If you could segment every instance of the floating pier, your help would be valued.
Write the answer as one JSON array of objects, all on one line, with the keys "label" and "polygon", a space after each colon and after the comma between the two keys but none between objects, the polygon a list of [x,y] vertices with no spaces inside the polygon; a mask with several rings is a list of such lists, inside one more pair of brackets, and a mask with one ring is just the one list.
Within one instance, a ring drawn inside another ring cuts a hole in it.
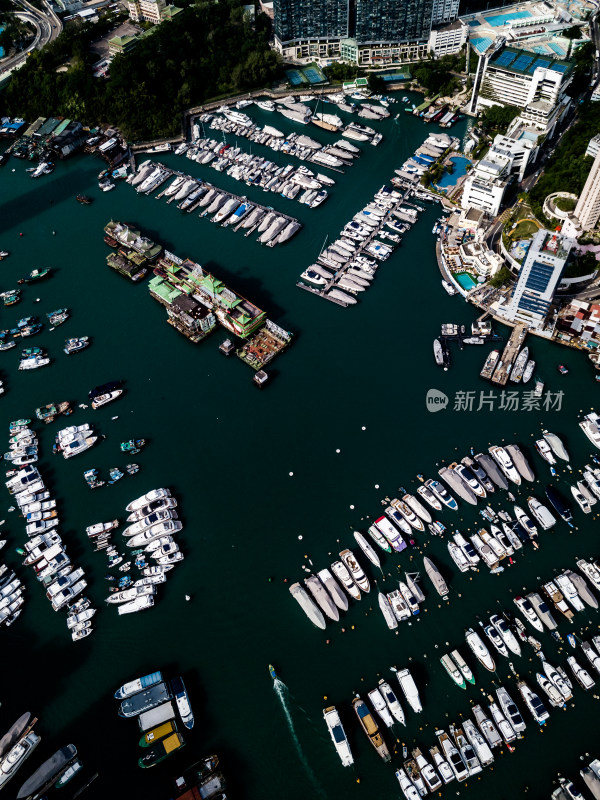
[{"label": "floating pier", "polygon": [[507,383],[513,363],[524,343],[527,333],[527,328],[522,322],[514,327],[497,366],[491,379],[492,383],[503,386]]}]

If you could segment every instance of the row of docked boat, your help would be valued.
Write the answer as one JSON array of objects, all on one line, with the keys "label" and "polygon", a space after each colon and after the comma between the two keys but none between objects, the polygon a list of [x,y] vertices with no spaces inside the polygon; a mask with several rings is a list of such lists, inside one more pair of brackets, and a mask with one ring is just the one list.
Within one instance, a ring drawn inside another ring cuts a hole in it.
[{"label": "row of docked boat", "polygon": [[[297,285],[344,306],[355,304],[357,295],[369,288],[374,278],[379,262],[387,260],[401,240],[401,235],[406,232],[422,208],[418,206],[407,207],[405,196],[394,189],[384,185],[378,191],[371,202],[360,211],[344,226],[338,238],[322,249],[316,261],[303,272]],[[404,211],[411,211],[414,216],[408,218]]]},{"label": "row of docked boat", "polygon": [[194,717],[186,687],[181,677],[176,677],[167,682],[159,670],[124,684],[115,692],[114,697],[120,700],[119,716],[126,718],[137,718],[142,736],[138,744],[145,750],[138,760],[139,767],[146,768],[154,766],[185,745],[185,741],[177,728],[176,712],[185,729],[191,729],[194,725]]},{"label": "row of docked boat", "polygon": [[[61,748],[39,766],[21,786],[16,794],[17,800],[35,800],[43,795],[54,786],[59,788],[67,784],[79,771],[83,766],[77,757],[77,748],[70,744]],[[38,722],[37,718],[32,718],[31,712],[25,712],[0,739],[0,789],[4,788],[22,767],[41,741],[41,737],[35,731],[35,726]]]},{"label": "row of docked boat", "polygon": [[[320,142],[304,134],[293,133],[287,134],[270,125],[265,125],[262,129],[257,125],[242,126],[226,118],[206,114],[198,119],[202,125],[208,121],[210,129],[231,133],[237,137],[241,136],[246,138],[250,141],[267,147],[276,152],[281,152],[295,157],[302,161],[309,161],[319,166],[342,172],[344,167],[352,166],[354,158],[359,157],[362,151],[343,137],[330,145],[324,145]],[[199,134],[194,141],[201,139]]]},{"label": "row of docked boat", "polygon": [[[289,164],[283,166],[260,156],[245,152],[239,147],[231,147],[216,140],[202,139],[187,149],[186,157],[199,163],[209,165],[218,172],[224,172],[235,180],[244,182],[249,186],[255,186],[264,190],[279,194],[286,199],[296,199],[315,208],[327,199],[328,193],[323,187],[323,181],[318,179],[312,171],[303,166],[296,168]],[[178,197],[181,193],[187,191],[185,182],[182,186],[176,177],[174,181],[164,192],[169,195],[168,203],[180,199],[179,207],[183,209],[187,207],[185,203],[186,197]],[[195,192],[188,195],[192,202],[197,199],[198,182],[190,178],[192,188]],[[307,203],[307,194],[312,194],[311,202]]]},{"label": "row of docked boat", "polygon": [[[20,614],[25,600],[24,595],[25,587],[22,582],[16,575],[14,571],[10,570],[7,564],[3,563],[0,566],[0,626],[9,627],[14,623]],[[0,539],[0,550],[7,544],[7,539]],[[2,536],[3,531],[0,531],[0,536]]]},{"label": "row of docked boat", "polygon": [[86,451],[92,447],[98,440],[98,435],[94,433],[93,424],[86,423],[76,426],[69,426],[58,431],[55,438],[55,443],[53,447],[53,453],[62,453],[63,457],[67,459]]},{"label": "row of docked boat", "polygon": [[[229,226],[236,230],[244,227],[246,237],[258,231],[258,241],[271,247],[288,241],[303,226],[295,219],[258,204],[251,203],[245,198],[233,195],[210,184],[185,176],[178,175],[186,179],[186,192],[189,188],[187,196],[181,201],[182,205],[189,200],[191,195],[197,195],[186,210],[190,212],[199,207],[203,208],[199,216],[212,215],[211,220],[225,226]],[[142,180],[148,169],[152,169],[152,162],[144,162],[133,176],[133,186],[138,178]],[[170,170],[168,177],[175,174]]]},{"label": "row of docked boat", "polygon": [[460,146],[460,139],[441,133],[432,133],[416,151],[414,155],[406,160],[400,168],[395,170],[397,180],[393,179],[398,185],[402,185],[406,182],[415,182],[450,150],[458,150]]},{"label": "row of docked boat", "polygon": [[[153,489],[127,505],[129,526],[122,532],[128,547],[133,548],[130,554],[110,542],[113,531],[119,526],[118,520],[94,524],[86,529],[87,536],[94,541],[95,550],[106,550],[108,569],[118,568],[123,575],[106,599],[107,603],[117,606],[119,615],[133,613],[153,607],[158,585],[166,582],[168,572],[184,558],[174,537],[183,527],[175,510],[178,503],[167,488]],[[139,571],[140,577],[134,580],[130,572],[134,556],[133,564]],[[111,582],[116,580],[112,573],[106,576]]]},{"label": "row of docked boat", "polygon": [[[56,508],[56,502],[47,490],[38,468],[28,464],[10,476],[5,484],[25,519],[28,540],[20,551],[24,557],[24,564],[32,567],[37,578],[45,588],[47,598],[56,612],[66,608],[68,613],[67,626],[75,642],[86,637],[92,632],[91,619],[95,613],[87,599],[80,597],[87,585],[83,568],[77,568],[72,564],[58,530],[59,519]],[[27,430],[28,420],[18,420],[10,425],[11,439]],[[19,606],[14,613],[20,613]]]}]

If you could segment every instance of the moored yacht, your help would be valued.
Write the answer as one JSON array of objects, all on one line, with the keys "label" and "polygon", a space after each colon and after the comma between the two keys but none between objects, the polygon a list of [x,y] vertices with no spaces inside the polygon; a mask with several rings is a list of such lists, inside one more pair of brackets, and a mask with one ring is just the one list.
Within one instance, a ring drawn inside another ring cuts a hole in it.
[{"label": "moored yacht", "polygon": [[404,712],[400,703],[397,697],[389,684],[382,679],[379,680],[379,690],[388,708],[394,719],[404,725],[406,724]]},{"label": "moored yacht", "polygon": [[482,665],[489,671],[494,672],[496,668],[495,662],[481,638],[471,627],[466,632],[466,642]]},{"label": "moored yacht", "polygon": [[289,590],[291,594],[300,606],[312,623],[318,628],[325,629],[326,623],[323,614],[301,585],[296,582],[291,586]]},{"label": "moored yacht", "polygon": [[436,732],[442,752],[447,762],[448,762],[455,777],[460,783],[469,777],[469,771],[458,749],[446,732],[441,729]]},{"label": "moored yacht", "polygon": [[415,713],[419,713],[423,711],[417,687],[411,674],[407,667],[396,671],[397,678],[401,688],[409,704]]},{"label": "moored yacht", "polygon": [[356,558],[351,550],[345,549],[339,553],[340,558],[349,571],[353,580],[362,592],[366,593],[370,592],[370,584],[368,579],[359,564]]},{"label": "moored yacht", "polygon": [[380,757],[386,762],[391,761],[391,756],[384,740],[380,733],[376,722],[373,716],[364,702],[360,697],[355,697],[352,704],[361,726],[366,735]]},{"label": "moored yacht", "polygon": [[541,699],[526,683],[526,682],[522,680],[518,682],[517,687],[525,703],[529,709],[535,721],[540,725],[544,725],[549,716],[549,712],[544,706]]},{"label": "moored yacht", "polygon": [[503,686],[496,689],[498,701],[503,713],[511,725],[516,734],[519,734],[526,729],[526,725],[519,710],[507,691]]},{"label": "moored yacht", "polygon": [[351,766],[354,762],[349,743],[338,713],[335,707],[331,706],[323,710],[323,716],[334,745],[339,756],[343,766]]},{"label": "moored yacht", "polygon": [[346,566],[340,561],[332,563],[331,567],[332,571],[343,587],[351,597],[357,600],[361,600],[361,593],[358,587],[353,580],[351,575]]},{"label": "moored yacht", "polygon": [[517,485],[521,485],[521,476],[514,464],[509,454],[505,448],[500,446],[493,446],[488,449],[488,451],[506,477]]}]

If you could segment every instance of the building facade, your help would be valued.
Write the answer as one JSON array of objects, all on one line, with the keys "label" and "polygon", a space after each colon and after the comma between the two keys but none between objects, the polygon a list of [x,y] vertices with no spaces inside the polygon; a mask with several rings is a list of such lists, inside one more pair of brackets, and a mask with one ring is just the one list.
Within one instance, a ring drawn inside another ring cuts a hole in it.
[{"label": "building facade", "polygon": [[596,225],[600,216],[600,152],[595,158],[587,179],[574,211],[575,216],[579,222],[580,228],[584,231],[592,230]]},{"label": "building facade", "polygon": [[598,134],[589,141],[588,146],[585,153],[586,156],[589,156],[595,159],[600,152],[600,134]]},{"label": "building facade", "polygon": [[521,267],[512,297],[507,305],[499,310],[508,321],[524,323],[541,333],[546,325],[553,297],[568,259],[569,253],[575,242],[559,234],[540,229],[533,237],[526,257]]},{"label": "building facade", "polygon": [[468,26],[459,20],[437,27],[433,27],[430,34],[428,46],[430,52],[437,58],[451,54],[458,53],[468,40]]},{"label": "building facade", "polygon": [[127,5],[129,16],[132,21],[137,22],[145,21],[155,24],[159,24],[164,20],[170,18],[181,11],[181,9],[166,4],[166,0],[128,0]]},{"label": "building facade", "polygon": [[[274,30],[275,46],[285,59],[299,61],[340,58],[365,67],[397,64],[426,57],[433,7],[438,0],[349,0],[274,0]],[[441,17],[452,12],[456,0],[439,0]]]},{"label": "building facade", "polygon": [[433,0],[432,15],[431,19],[432,25],[439,25],[448,23],[456,20],[458,16],[459,4],[460,0]]}]

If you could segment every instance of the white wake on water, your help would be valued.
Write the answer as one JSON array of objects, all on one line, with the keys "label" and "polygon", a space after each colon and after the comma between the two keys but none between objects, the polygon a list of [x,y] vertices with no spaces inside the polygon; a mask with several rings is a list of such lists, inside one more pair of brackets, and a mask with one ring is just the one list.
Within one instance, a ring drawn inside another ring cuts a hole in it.
[{"label": "white wake on water", "polygon": [[293,721],[290,709],[290,696],[288,687],[281,679],[275,678],[273,682],[274,690],[279,700],[287,722],[288,728],[295,746],[298,756],[310,780],[321,796],[326,797],[325,793],[323,789],[320,785],[302,749]]}]

